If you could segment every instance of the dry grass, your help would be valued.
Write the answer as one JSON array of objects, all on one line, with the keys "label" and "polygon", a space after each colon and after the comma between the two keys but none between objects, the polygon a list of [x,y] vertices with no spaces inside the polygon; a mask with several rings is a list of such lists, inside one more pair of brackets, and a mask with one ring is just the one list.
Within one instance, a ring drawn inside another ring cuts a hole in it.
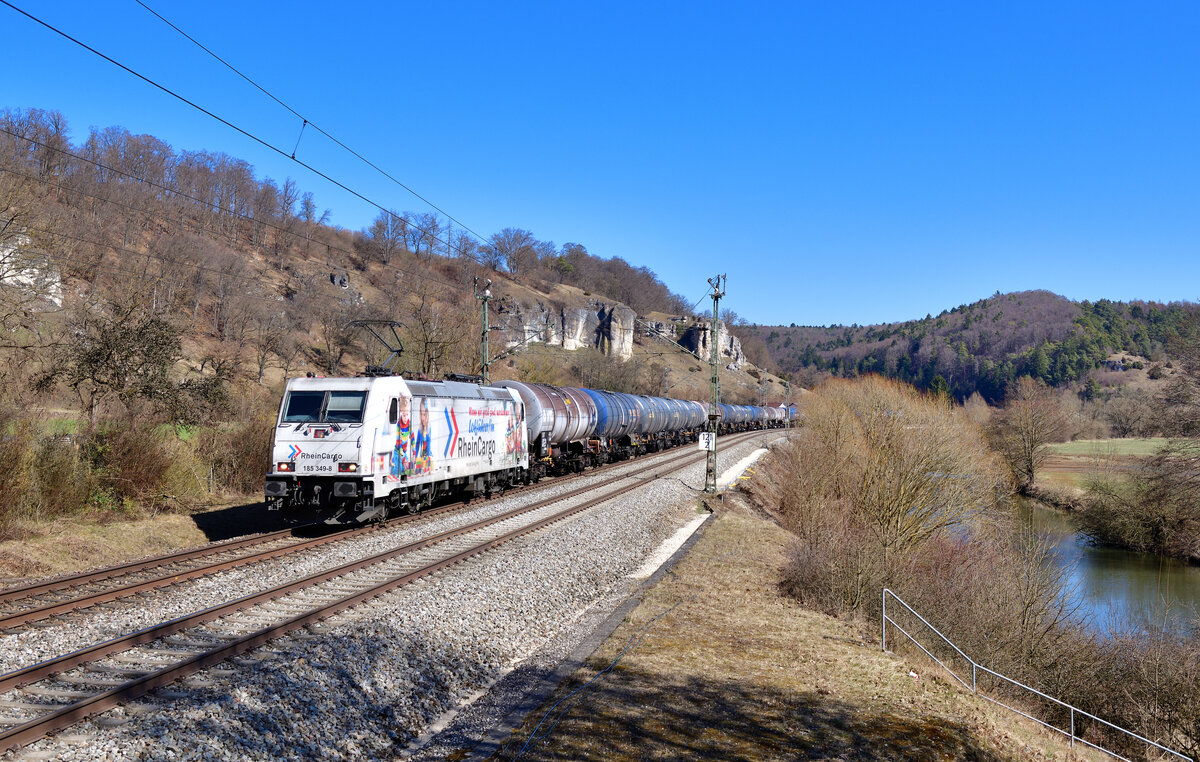
[{"label": "dry grass", "polygon": [[1149,456],[1155,453],[1171,440],[1159,437],[1083,440],[1046,445],[1049,452],[1061,455],[1084,456],[1110,456],[1114,455]]},{"label": "dry grass", "polygon": [[566,715],[551,714],[539,732],[549,735],[529,746],[522,759],[906,759],[935,760],[1083,759],[1047,733],[952,686],[924,664],[910,663],[880,652],[873,633],[798,606],[779,593],[777,584],[791,535],[765,519],[726,512],[709,525],[705,535],[672,574],[655,587],[590,661],[516,732],[496,758],[513,759],[550,707],[610,663],[632,638],[641,637],[609,673],[563,706]]},{"label": "dry grass", "polygon": [[161,514],[144,520],[104,523],[79,519],[63,519],[34,527],[30,539],[0,542],[0,579],[16,584],[26,577],[52,575],[117,564],[127,560],[165,553],[175,549],[205,544],[208,540],[191,516],[178,514]]}]

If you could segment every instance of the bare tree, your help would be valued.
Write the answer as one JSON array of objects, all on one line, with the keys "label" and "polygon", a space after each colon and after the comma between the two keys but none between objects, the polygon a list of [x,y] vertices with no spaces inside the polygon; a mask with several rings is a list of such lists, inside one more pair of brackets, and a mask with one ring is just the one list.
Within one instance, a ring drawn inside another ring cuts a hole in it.
[{"label": "bare tree", "polygon": [[364,313],[358,294],[352,290],[348,293],[317,280],[297,294],[294,304],[297,313],[304,316],[315,327],[319,344],[314,350],[314,360],[330,375],[337,375],[344,357],[358,344],[359,330],[349,324]]},{"label": "bare tree", "polygon": [[318,214],[314,197],[311,192],[304,192],[300,202],[300,216],[304,223],[305,250],[307,251],[317,228],[328,223],[332,212],[328,209]]},{"label": "bare tree", "polygon": [[530,231],[514,228],[506,228],[498,233],[492,235],[485,247],[485,260],[493,267],[502,262],[512,276],[519,278],[537,262],[536,240]]},{"label": "bare tree", "polygon": [[426,280],[419,280],[412,287],[413,302],[405,311],[403,321],[404,325],[405,365],[428,378],[453,369],[466,370],[462,366],[464,358],[459,356],[464,347],[475,348],[468,339],[474,327],[473,312],[470,305],[455,303],[449,291]]},{"label": "bare tree", "polygon": [[1028,376],[1022,376],[1010,388],[1005,406],[995,418],[993,431],[998,448],[1009,464],[1017,479],[1019,490],[1028,491],[1032,486],[1038,470],[1045,462],[1047,455],[1046,445],[1061,440],[1066,434],[1066,420],[1054,392],[1041,381]]},{"label": "bare tree", "polygon": [[405,223],[404,234],[406,247],[412,254],[420,259],[428,261],[436,250],[442,229],[437,215],[428,213],[424,214],[404,213],[403,218]]},{"label": "bare tree", "polygon": [[386,266],[399,254],[404,251],[407,226],[407,222],[405,218],[393,211],[379,213],[369,229],[362,233],[358,247],[363,254],[363,258],[366,262],[377,261]]},{"label": "bare tree", "polygon": [[51,306],[58,287],[58,277],[46,256],[40,251],[35,238],[46,239],[46,235],[30,228],[38,224],[34,201],[18,178],[0,173],[0,330],[10,339],[15,331],[32,328],[36,311]]},{"label": "bare tree", "polygon": [[1105,416],[1111,425],[1113,436],[1121,438],[1145,435],[1147,429],[1151,424],[1153,416],[1153,410],[1140,395],[1132,394],[1128,396],[1116,397],[1108,402],[1104,409]]},{"label": "bare tree", "polygon": [[280,355],[284,344],[286,322],[284,312],[271,300],[260,300],[255,303],[250,322],[250,329],[256,375],[256,381],[261,384],[268,366],[272,357]]},{"label": "bare tree", "polygon": [[93,426],[99,405],[108,397],[114,396],[127,406],[135,399],[146,399],[157,402],[168,402],[175,390],[169,376],[171,368],[182,355],[179,329],[166,319],[146,312],[138,302],[90,308],[84,306],[78,315],[72,341],[55,354],[53,361],[36,383],[45,392],[61,381],[76,392]]}]

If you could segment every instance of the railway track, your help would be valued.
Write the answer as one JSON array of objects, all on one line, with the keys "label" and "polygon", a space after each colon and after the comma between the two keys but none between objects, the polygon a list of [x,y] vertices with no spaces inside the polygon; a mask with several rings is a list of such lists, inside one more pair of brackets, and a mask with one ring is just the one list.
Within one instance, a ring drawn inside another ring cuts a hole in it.
[{"label": "railway track", "polygon": [[[0,632],[10,632],[50,618],[60,620],[81,610],[162,589],[243,566],[259,563],[341,542],[386,528],[390,529],[416,521],[424,521],[462,507],[464,500],[412,515],[396,517],[380,524],[344,530],[308,539],[297,536],[297,532],[305,527],[286,529],[250,538],[244,538],[24,586],[0,590]],[[558,484],[631,465],[627,460],[580,473],[557,477],[553,483]]]},{"label": "railway track", "polygon": [[[598,493],[568,507],[563,504],[599,490],[590,485],[437,534],[358,560],[21,669],[0,676],[0,749],[16,749],[77,722],[331,616],[612,499],[629,490],[631,481],[644,482],[703,460],[703,455],[691,451],[677,454],[614,477]],[[759,433],[735,435],[728,440],[736,444]]]}]

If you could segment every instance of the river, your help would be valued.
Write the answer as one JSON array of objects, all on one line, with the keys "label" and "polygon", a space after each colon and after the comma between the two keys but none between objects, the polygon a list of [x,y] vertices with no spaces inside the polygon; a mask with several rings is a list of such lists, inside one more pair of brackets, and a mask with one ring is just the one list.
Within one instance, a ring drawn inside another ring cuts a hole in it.
[{"label": "river", "polygon": [[1021,500],[1018,510],[1026,525],[1047,536],[1053,543],[1059,563],[1069,569],[1070,594],[1090,618],[1094,628],[1101,633],[1111,632],[1128,613],[1159,616],[1166,602],[1168,620],[1183,626],[1195,616],[1195,609],[1200,608],[1200,567],[1185,565],[1175,560],[1152,554],[1090,545],[1076,530],[1066,514],[1036,501]]}]

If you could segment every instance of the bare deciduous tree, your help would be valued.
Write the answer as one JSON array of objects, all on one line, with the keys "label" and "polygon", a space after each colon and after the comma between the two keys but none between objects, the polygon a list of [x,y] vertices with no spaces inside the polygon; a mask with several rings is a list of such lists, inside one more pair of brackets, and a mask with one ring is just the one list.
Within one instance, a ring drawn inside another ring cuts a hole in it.
[{"label": "bare deciduous tree", "polygon": [[498,233],[492,235],[484,249],[486,261],[495,268],[502,262],[510,274],[516,277],[520,277],[537,262],[536,238],[529,231],[516,228],[506,228]]},{"label": "bare deciduous tree", "polygon": [[160,402],[169,400],[174,390],[170,377],[171,367],[181,356],[180,330],[163,317],[147,313],[139,303],[111,304],[106,307],[83,307],[78,315],[72,342],[57,352],[50,366],[37,381],[38,388],[48,390],[60,381],[76,392],[89,416],[89,421],[94,424],[98,407],[107,397],[114,396],[127,406],[136,398]]},{"label": "bare deciduous tree", "polygon": [[436,250],[442,229],[437,215],[430,213],[419,214],[405,213],[403,217],[405,224],[404,230],[405,238],[405,244],[409,252],[420,259],[428,261]]},{"label": "bare deciduous tree", "polygon": [[1009,391],[1006,405],[995,418],[993,430],[997,446],[1008,462],[1023,492],[1031,488],[1037,473],[1047,457],[1046,445],[1060,440],[1066,435],[1066,422],[1060,405],[1053,391],[1042,382],[1029,376],[1021,376]]},{"label": "bare deciduous tree", "polygon": [[475,348],[470,338],[474,328],[472,305],[456,303],[448,290],[422,279],[412,287],[412,302],[404,312],[402,321],[406,327],[403,332],[405,349],[404,366],[429,378],[451,370],[465,370],[463,348]]},{"label": "bare deciduous tree", "polygon": [[394,211],[380,212],[369,229],[362,233],[357,246],[366,262],[377,261],[386,266],[399,254],[404,251],[407,226],[406,219]]}]

